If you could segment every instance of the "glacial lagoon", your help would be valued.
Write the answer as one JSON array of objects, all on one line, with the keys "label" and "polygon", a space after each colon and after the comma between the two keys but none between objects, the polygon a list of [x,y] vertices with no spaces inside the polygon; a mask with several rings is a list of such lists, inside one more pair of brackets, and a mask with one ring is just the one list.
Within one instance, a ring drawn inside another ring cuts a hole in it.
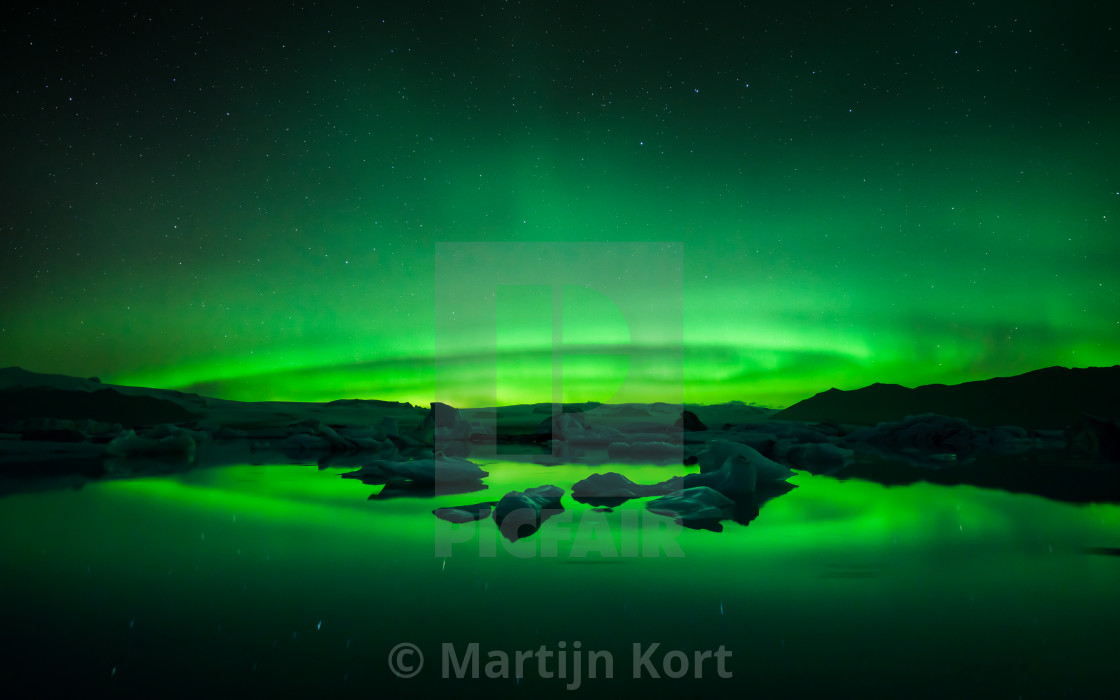
[{"label": "glacial lagoon", "polygon": [[[486,461],[486,491],[430,497],[368,498],[382,489],[339,476],[354,469],[272,464],[199,468],[163,476],[88,482],[83,488],[10,494],[0,499],[0,580],[3,586],[6,678],[38,693],[194,696],[260,694],[385,697],[438,693],[451,697],[575,697],[664,696],[779,697],[1085,697],[1112,687],[1120,607],[1116,595],[1120,506],[1076,504],[990,489],[923,483],[889,487],[867,481],[797,473],[792,490],[767,502],[749,525],[724,520],[722,532],[685,528],[645,510],[643,498],[600,510],[571,498],[571,485],[592,472],[621,471],[638,483],[653,483],[691,471],[686,466],[542,464]],[[531,536],[509,543],[489,518],[459,526],[433,517],[432,509],[499,498],[503,493],[546,484],[564,488],[563,508]],[[520,651],[524,662],[518,675],[512,662]],[[470,678],[473,648],[479,677]],[[596,678],[587,676],[595,652]]]}]

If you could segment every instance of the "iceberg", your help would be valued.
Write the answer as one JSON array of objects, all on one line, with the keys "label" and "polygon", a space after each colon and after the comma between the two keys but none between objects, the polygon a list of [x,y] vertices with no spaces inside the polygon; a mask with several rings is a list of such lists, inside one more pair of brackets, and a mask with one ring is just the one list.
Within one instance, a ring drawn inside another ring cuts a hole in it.
[{"label": "iceberg", "polygon": [[561,501],[563,490],[552,484],[528,489],[524,492],[512,491],[503,496],[494,508],[493,517],[502,534],[512,542],[535,533],[548,518],[562,511]]},{"label": "iceberg", "polygon": [[671,517],[682,524],[712,529],[719,520],[731,517],[735,507],[735,502],[712,488],[705,486],[698,486],[685,489],[679,492],[650,501],[646,507],[650,512]]}]

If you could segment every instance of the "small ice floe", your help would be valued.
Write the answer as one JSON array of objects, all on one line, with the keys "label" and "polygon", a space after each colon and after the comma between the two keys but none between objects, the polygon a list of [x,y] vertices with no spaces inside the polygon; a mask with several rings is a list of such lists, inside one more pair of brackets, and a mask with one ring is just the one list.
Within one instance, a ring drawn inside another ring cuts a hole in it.
[{"label": "small ice floe", "polygon": [[655,484],[649,485],[637,484],[622,474],[615,472],[595,473],[575,483],[572,488],[572,495],[576,498],[620,498],[625,499],[652,496],[665,495],[681,489],[683,485],[683,480],[679,477]]},{"label": "small ice floe", "polygon": [[685,489],[672,495],[662,497],[649,502],[646,507],[651,512],[671,517],[683,524],[713,522],[729,517],[734,507],[734,501],[708,486],[698,486]]},{"label": "small ice floe", "polygon": [[447,484],[467,482],[479,480],[490,474],[471,461],[455,457],[448,457],[438,452],[434,459],[420,459],[408,461],[372,460],[360,470],[341,475],[345,478],[357,478],[366,483],[366,479],[390,477],[394,476],[425,484]]},{"label": "small ice floe", "polygon": [[492,501],[475,504],[438,508],[433,510],[433,514],[439,518],[455,524],[463,524],[483,519],[489,516],[493,507],[498,502]]},{"label": "small ice floe", "polygon": [[536,532],[544,521],[563,510],[561,500],[564,490],[551,484],[538,487],[527,489],[523,492],[512,491],[503,496],[494,508],[493,517],[502,535],[512,542]]},{"label": "small ice floe", "polygon": [[[794,476],[794,472],[787,467],[764,456],[757,450],[746,444],[723,440],[712,440],[707,449],[697,455],[701,476],[711,473],[724,472],[729,486],[740,488],[748,486],[752,480],[756,485],[776,483]],[[710,484],[702,484],[707,485],[720,490],[717,486]]]},{"label": "small ice floe", "polygon": [[192,459],[195,453],[196,443],[190,432],[185,430],[171,428],[169,434],[156,438],[154,431],[149,431],[150,437],[140,437],[131,429],[123,432],[106,446],[107,453],[113,456],[122,457],[165,456],[179,456]]}]

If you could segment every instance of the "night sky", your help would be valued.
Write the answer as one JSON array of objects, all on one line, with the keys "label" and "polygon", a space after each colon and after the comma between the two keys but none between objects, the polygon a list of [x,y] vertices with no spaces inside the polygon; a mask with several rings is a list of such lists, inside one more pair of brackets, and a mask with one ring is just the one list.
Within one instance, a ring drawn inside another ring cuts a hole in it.
[{"label": "night sky", "polygon": [[[683,337],[683,398],[701,402],[733,400],[783,406],[830,387],[855,388],[878,381],[913,385],[1004,376],[1052,365],[1089,366],[1120,363],[1120,169],[1120,38],[1112,2],[811,3],[566,2],[267,3],[252,11],[236,3],[157,3],[2,10],[3,55],[0,364],[240,399],[326,400],[351,397],[480,404],[493,392],[494,330],[474,317],[499,302],[497,364],[507,372],[501,403],[550,400],[548,376],[516,378],[510,367],[549,367],[548,294],[446,299],[456,281],[496,275],[490,260],[437,261],[441,244],[567,243],[558,265],[627,281],[647,323],[660,319],[646,261],[626,253],[631,242],[675,242],[658,262],[681,276],[665,288],[684,316],[666,320],[664,348],[645,343],[634,353],[670,368]],[[610,353],[564,366],[564,398],[607,400],[627,365]],[[572,331],[588,351],[630,347],[625,322],[591,301]],[[461,301],[457,324],[435,337],[436,308]],[[615,243],[619,254],[586,261],[583,244]],[[639,372],[640,399],[657,400],[659,381]],[[447,371],[434,387],[433,360],[437,348]]]}]

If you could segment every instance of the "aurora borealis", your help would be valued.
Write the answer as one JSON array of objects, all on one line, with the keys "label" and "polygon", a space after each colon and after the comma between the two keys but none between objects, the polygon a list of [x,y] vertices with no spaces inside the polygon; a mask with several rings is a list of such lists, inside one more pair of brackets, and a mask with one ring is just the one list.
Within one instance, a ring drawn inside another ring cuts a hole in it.
[{"label": "aurora borealis", "polygon": [[[245,400],[371,398],[475,405],[496,340],[476,320],[498,302],[499,368],[547,366],[554,348],[532,297],[462,298],[459,323],[435,334],[439,289],[471,288],[479,267],[469,261],[436,281],[439,245],[473,244],[670,244],[659,264],[679,263],[679,322],[663,344],[634,349],[654,369],[680,359],[684,401],[786,405],[829,387],[969,381],[1058,365],[1079,367],[1120,363],[1119,213],[1120,46],[1107,3],[952,2],[933,5],[843,4],[499,2],[243,7],[59,7],[4,10],[3,186],[0,364]],[[599,306],[564,327],[587,353],[564,368],[566,398],[585,401],[615,390],[627,329]],[[643,261],[622,256],[581,261],[582,273],[628,283],[641,318],[654,325],[661,316]],[[508,378],[508,402],[550,400],[540,375]],[[663,386],[639,373],[642,400],[655,400]],[[446,374],[433,386],[436,353]]]}]

